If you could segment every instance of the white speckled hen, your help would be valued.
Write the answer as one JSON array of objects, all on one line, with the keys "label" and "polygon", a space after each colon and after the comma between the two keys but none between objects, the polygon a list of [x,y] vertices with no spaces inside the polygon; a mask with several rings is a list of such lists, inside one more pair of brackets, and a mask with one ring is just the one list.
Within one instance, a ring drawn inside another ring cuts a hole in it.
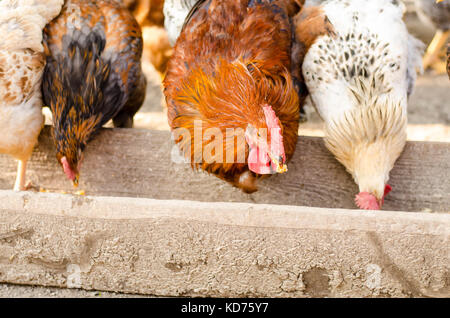
[{"label": "white speckled hen", "polygon": [[[321,117],[325,122],[326,146],[345,167],[358,185],[360,193],[356,196],[355,201],[359,208],[376,210],[381,208],[385,196],[391,189],[388,184],[389,174],[405,145],[407,121],[407,100],[412,91],[416,77],[416,71],[421,65],[421,55],[422,43],[409,34],[402,19],[404,6],[400,1],[382,0],[330,0],[322,3],[321,12],[331,24],[335,33],[321,36],[312,44],[304,59],[303,73],[312,101]],[[298,40],[302,41],[301,34]]]}]

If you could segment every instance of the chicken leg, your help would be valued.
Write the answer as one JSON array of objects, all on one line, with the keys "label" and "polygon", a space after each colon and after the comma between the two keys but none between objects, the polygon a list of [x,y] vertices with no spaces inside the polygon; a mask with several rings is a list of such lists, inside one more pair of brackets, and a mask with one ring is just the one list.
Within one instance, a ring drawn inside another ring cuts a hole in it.
[{"label": "chicken leg", "polygon": [[26,190],[25,184],[26,178],[26,174],[27,160],[19,160],[18,165],[17,174],[15,183],[14,187],[14,191],[22,191]]},{"label": "chicken leg", "polygon": [[423,60],[423,66],[424,70],[425,70],[433,64],[434,64],[438,57],[440,52],[446,43],[448,38],[450,34],[450,31],[446,31],[438,30],[435,35],[433,39],[428,47],[424,57]]}]

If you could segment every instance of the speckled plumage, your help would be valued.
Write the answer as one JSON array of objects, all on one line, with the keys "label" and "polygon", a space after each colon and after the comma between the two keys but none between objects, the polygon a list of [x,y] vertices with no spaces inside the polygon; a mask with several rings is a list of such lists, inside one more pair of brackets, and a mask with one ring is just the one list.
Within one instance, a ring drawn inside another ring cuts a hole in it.
[{"label": "speckled plumage", "polygon": [[42,43],[42,31],[45,25],[60,12],[64,0],[51,0],[47,1],[33,0],[1,0],[0,5],[0,33],[2,37],[0,45],[0,153],[10,154],[20,161],[18,174],[15,186],[15,190],[23,190],[25,186],[25,167],[35,145],[44,121],[42,113],[41,82],[45,61]]},{"label": "speckled plumage", "polygon": [[165,18],[164,25],[168,33],[169,39],[171,44],[174,45],[179,35],[184,24],[185,20],[192,8],[199,0],[164,0],[164,8],[163,10]]},{"label": "speckled plumage", "polygon": [[131,127],[134,115],[142,104],[145,97],[146,80],[141,68],[141,60],[143,44],[140,27],[129,11],[113,0],[67,0],[60,15],[45,28],[44,37],[47,61],[42,88],[45,102],[51,109],[53,116],[53,132],[58,160],[65,156],[71,168],[77,174],[84,149],[89,141],[106,121],[113,119],[115,127]]},{"label": "speckled plumage", "polygon": [[403,148],[406,140],[407,106],[407,98],[412,92],[416,76],[416,70],[421,69],[421,52],[423,45],[409,34],[402,20],[403,6],[400,1],[382,0],[375,1],[363,0],[329,0],[322,2],[322,10],[333,26],[336,35],[319,37],[311,47],[304,60],[303,73],[311,98],[318,112],[325,122],[326,138],[326,145],[353,176],[361,191],[371,193],[381,200],[390,171]]}]

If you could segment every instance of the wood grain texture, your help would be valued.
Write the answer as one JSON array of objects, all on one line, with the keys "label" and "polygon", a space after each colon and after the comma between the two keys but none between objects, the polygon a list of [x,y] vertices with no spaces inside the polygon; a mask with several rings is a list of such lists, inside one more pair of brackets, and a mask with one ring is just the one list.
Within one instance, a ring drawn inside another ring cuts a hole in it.
[{"label": "wood grain texture", "polygon": [[[294,157],[288,165],[289,171],[282,175],[276,175],[260,182],[259,191],[250,195],[246,194],[213,176],[202,172],[194,172],[187,163],[174,163],[171,158],[171,151],[177,148],[173,145],[169,132],[129,129],[103,129],[99,135],[88,145],[81,173],[80,189],[85,190],[88,195],[143,197],[158,199],[176,199],[221,202],[244,202],[336,208],[355,209],[353,199],[358,190],[351,177],[326,149],[321,138],[307,137],[300,136]],[[383,209],[397,211],[427,211],[450,212],[450,145],[446,143],[408,142],[404,151],[391,173],[390,183],[394,189],[386,199]],[[39,139],[39,144],[33,154],[28,170],[28,179],[38,186],[48,190],[58,192],[62,191],[73,192],[72,185],[65,177],[55,157],[55,150],[51,140],[49,127],[45,127]],[[10,156],[0,155],[0,189],[11,189],[15,178],[16,163]]]}]

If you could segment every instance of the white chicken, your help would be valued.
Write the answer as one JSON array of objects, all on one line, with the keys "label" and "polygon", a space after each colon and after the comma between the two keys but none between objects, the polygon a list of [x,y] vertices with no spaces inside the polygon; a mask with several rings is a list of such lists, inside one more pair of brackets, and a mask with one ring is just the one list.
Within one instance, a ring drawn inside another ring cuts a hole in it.
[{"label": "white chicken", "polygon": [[172,46],[174,46],[184,24],[186,18],[192,9],[199,0],[165,0],[163,12],[165,17],[164,26],[167,31],[169,36],[169,40]]},{"label": "white chicken", "polygon": [[405,145],[407,122],[407,100],[412,91],[416,78],[416,70],[421,68],[421,53],[424,45],[409,34],[402,19],[404,7],[401,1],[391,0],[329,0],[321,3],[321,11],[333,27],[333,34],[319,36],[310,48],[305,57],[302,71],[312,101],[325,124],[325,142],[327,147],[346,168],[358,185],[360,193],[356,195],[355,202],[359,208],[376,210],[381,208],[385,196],[391,189],[388,184],[389,174]]},{"label": "white chicken", "polygon": [[43,53],[42,32],[46,24],[59,14],[64,0],[0,0],[0,33],[2,37],[0,45],[0,153],[7,153],[19,160],[18,169],[14,190],[25,190],[25,175],[27,162],[30,157],[45,119],[42,114],[41,81],[45,60]]}]

